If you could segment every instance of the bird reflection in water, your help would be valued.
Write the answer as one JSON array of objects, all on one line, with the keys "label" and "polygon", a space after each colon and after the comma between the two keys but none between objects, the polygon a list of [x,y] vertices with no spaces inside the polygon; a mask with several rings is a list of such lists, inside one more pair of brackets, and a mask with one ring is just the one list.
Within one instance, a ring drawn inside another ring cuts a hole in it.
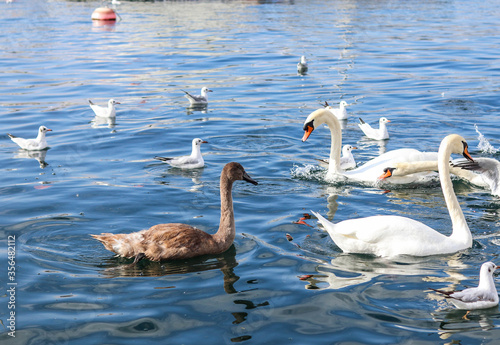
[{"label": "bird reflection in water", "polygon": [[39,163],[41,169],[43,169],[49,165],[45,160],[48,149],[44,149],[46,150],[35,151],[21,150],[18,151],[14,157],[14,158],[31,159],[36,159]]},{"label": "bird reflection in water", "polygon": [[[236,250],[234,244],[225,252],[220,254],[200,256],[185,260],[177,260],[156,262],[148,260],[141,260],[135,263],[132,260],[114,256],[102,262],[104,269],[99,273],[105,278],[134,277],[163,277],[171,275],[187,274],[215,270],[220,270],[223,274],[223,288],[228,295],[250,291],[258,289],[237,290],[234,285],[241,278],[233,271],[238,265],[236,258]],[[236,305],[243,305],[245,310],[250,310],[269,306],[270,302],[266,301],[258,303],[248,300],[239,298],[232,301]],[[234,318],[233,324],[239,324],[247,320],[248,312],[230,312]],[[165,285],[154,289],[177,289],[176,285]],[[249,280],[245,284],[257,284],[257,280]]]}]

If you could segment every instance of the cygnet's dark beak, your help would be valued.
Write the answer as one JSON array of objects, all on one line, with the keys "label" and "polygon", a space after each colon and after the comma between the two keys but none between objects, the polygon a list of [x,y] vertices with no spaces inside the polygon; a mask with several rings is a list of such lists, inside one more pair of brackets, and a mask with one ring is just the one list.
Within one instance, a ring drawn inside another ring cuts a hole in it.
[{"label": "cygnet's dark beak", "polygon": [[243,174],[243,180],[247,182],[251,183],[255,185],[258,185],[258,182],[253,179],[245,172]]}]

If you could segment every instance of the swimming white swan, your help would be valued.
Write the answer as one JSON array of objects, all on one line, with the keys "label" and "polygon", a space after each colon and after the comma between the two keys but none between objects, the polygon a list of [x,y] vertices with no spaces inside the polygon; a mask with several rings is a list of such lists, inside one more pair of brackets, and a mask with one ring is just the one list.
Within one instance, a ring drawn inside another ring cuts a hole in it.
[{"label": "swimming white swan", "polygon": [[378,140],[384,140],[389,139],[389,134],[387,128],[387,123],[392,122],[385,117],[381,117],[379,121],[379,128],[377,129],[373,128],[367,123],[360,118],[359,117],[360,122],[358,125],[365,135],[367,137],[371,139]]},{"label": "swimming white swan", "polygon": [[493,274],[499,267],[492,262],[487,262],[482,264],[480,271],[479,283],[477,287],[467,289],[460,291],[446,291],[430,288],[429,289],[445,295],[445,297],[455,305],[458,309],[471,310],[491,308],[497,306],[499,302],[499,298],[493,277]]},{"label": "swimming white swan", "polygon": [[303,74],[307,72],[308,68],[308,66],[307,61],[305,56],[301,56],[301,59],[299,63],[297,63],[297,70],[299,74]]},{"label": "swimming white swan", "polygon": [[410,218],[398,216],[387,216],[381,215],[347,220],[334,224],[323,217],[318,213],[314,212],[320,222],[327,231],[334,242],[346,253],[362,253],[385,257],[391,257],[400,255],[423,256],[454,253],[472,247],[472,236],[456,196],[454,192],[449,170],[449,160],[451,153],[461,153],[468,159],[472,160],[468,152],[466,141],[460,135],[452,134],[443,139],[438,152],[439,176],[444,197],[450,216],[452,224],[452,234],[447,237],[424,224]]},{"label": "swimming white swan", "polygon": [[204,161],[203,157],[201,153],[201,144],[208,142],[198,138],[192,139],[192,153],[188,156],[183,156],[171,158],[169,157],[161,157],[157,156],[153,158],[159,160],[160,160],[165,162],[175,167],[183,169],[194,169],[204,167]]},{"label": "swimming white swan", "polygon": [[116,113],[115,104],[121,104],[113,99],[108,100],[108,105],[107,107],[103,107],[95,104],[90,100],[89,99],[89,104],[91,108],[94,112],[96,116],[101,117],[107,118],[116,117]]},{"label": "swimming white swan", "polygon": [[28,150],[45,150],[48,146],[46,139],[46,132],[53,131],[44,126],[40,126],[39,128],[37,137],[34,139],[26,139],[15,136],[11,134],[7,134],[13,142],[23,149]]},{"label": "swimming white swan", "polygon": [[206,106],[208,103],[208,92],[212,92],[213,91],[207,88],[208,87],[203,87],[201,90],[201,94],[198,96],[193,95],[186,91],[182,90],[185,94],[185,97],[189,100],[190,104],[190,106]]},{"label": "swimming white swan", "polygon": [[[469,182],[474,185],[485,188],[490,189],[492,195],[500,196],[500,162],[494,159],[488,158],[475,158],[473,162],[465,160],[456,160],[451,163],[450,172],[456,176]],[[393,167],[386,167],[380,179],[392,178],[394,176],[403,176],[416,173],[428,171],[438,171],[438,161],[421,161],[415,162],[396,163]]]},{"label": "swimming white swan", "polygon": [[[318,109],[310,114],[305,121],[304,128],[305,133],[301,141],[306,141],[314,129],[323,124],[327,124],[331,134],[331,145],[328,171],[325,178],[328,180],[335,180],[342,178],[354,181],[361,182],[376,183],[380,175],[384,168],[389,167],[399,162],[409,162],[425,160],[437,160],[438,154],[435,152],[421,152],[415,149],[400,149],[387,152],[367,162],[358,168],[348,171],[341,170],[340,161],[340,151],[342,143],[342,133],[339,121],[328,109]],[[426,172],[392,178],[391,183],[397,184],[419,182],[426,182],[431,175]]]}]

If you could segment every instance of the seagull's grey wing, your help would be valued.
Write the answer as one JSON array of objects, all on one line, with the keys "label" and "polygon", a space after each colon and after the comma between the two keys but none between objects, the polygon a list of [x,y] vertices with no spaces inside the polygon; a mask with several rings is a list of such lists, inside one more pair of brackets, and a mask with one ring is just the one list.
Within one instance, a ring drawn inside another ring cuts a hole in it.
[{"label": "seagull's grey wing", "polygon": [[470,288],[472,289],[467,289],[462,291],[451,294],[450,297],[457,300],[467,303],[477,302],[482,301],[494,301],[494,296],[486,291],[482,290],[478,290],[477,288]]}]

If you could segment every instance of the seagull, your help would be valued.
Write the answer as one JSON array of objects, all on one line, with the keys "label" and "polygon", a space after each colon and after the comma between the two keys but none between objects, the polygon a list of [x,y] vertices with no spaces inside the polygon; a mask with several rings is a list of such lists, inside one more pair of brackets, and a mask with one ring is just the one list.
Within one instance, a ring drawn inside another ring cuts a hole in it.
[{"label": "seagull", "polygon": [[297,70],[299,74],[304,74],[307,72],[308,68],[308,65],[305,56],[301,56],[301,59],[299,63],[297,63]]},{"label": "seagull", "polygon": [[164,161],[173,166],[183,169],[192,169],[204,167],[204,160],[201,153],[201,149],[200,145],[204,143],[209,143],[199,138],[192,139],[192,150],[191,155],[187,156],[182,156],[173,158],[161,157],[157,156],[153,159]]},{"label": "seagull", "polygon": [[207,88],[208,87],[203,87],[201,90],[201,95],[197,96],[192,95],[186,91],[182,90],[181,91],[185,92],[185,97],[189,100],[190,104],[190,106],[206,106],[208,103],[208,99],[207,92],[211,92],[213,91]]},{"label": "seagull", "polygon": [[45,136],[45,133],[52,130],[44,126],[40,126],[36,139],[26,139],[22,138],[9,134],[7,134],[11,139],[14,142],[18,145],[23,149],[28,150],[45,150],[48,146]]},{"label": "seagull", "polygon": [[459,309],[467,310],[484,309],[493,307],[498,305],[499,301],[499,297],[495,285],[493,277],[494,270],[500,267],[491,262],[487,262],[482,264],[480,271],[480,274],[478,287],[470,288],[460,291],[444,291],[430,288],[430,290],[443,294],[447,298]]},{"label": "seagull", "polygon": [[346,120],[348,117],[347,111],[346,111],[345,107],[350,105],[345,102],[346,101],[341,101],[339,105],[339,108],[334,108],[328,104],[329,103],[325,101],[324,108],[329,110],[331,112],[336,116],[338,120]]},{"label": "seagull", "polygon": [[389,139],[389,134],[387,130],[386,123],[391,122],[391,121],[384,117],[382,117],[379,121],[379,128],[377,129],[372,128],[372,127],[360,118],[359,117],[360,122],[358,125],[365,135],[369,138],[376,140],[384,140]]},{"label": "seagull", "polygon": [[[342,149],[342,156],[340,159],[340,168],[344,170],[352,169],[356,168],[357,165],[353,156],[352,151],[353,149],[357,149],[359,148],[349,145],[344,145]],[[320,159],[320,162],[327,164],[329,164],[329,160],[328,158],[326,159]]]},{"label": "seagull", "polygon": [[96,116],[101,117],[109,118],[110,117],[115,117],[116,113],[115,104],[121,104],[113,99],[108,100],[108,106],[107,108],[97,105],[95,105],[90,99],[89,102],[90,106],[94,112]]}]

